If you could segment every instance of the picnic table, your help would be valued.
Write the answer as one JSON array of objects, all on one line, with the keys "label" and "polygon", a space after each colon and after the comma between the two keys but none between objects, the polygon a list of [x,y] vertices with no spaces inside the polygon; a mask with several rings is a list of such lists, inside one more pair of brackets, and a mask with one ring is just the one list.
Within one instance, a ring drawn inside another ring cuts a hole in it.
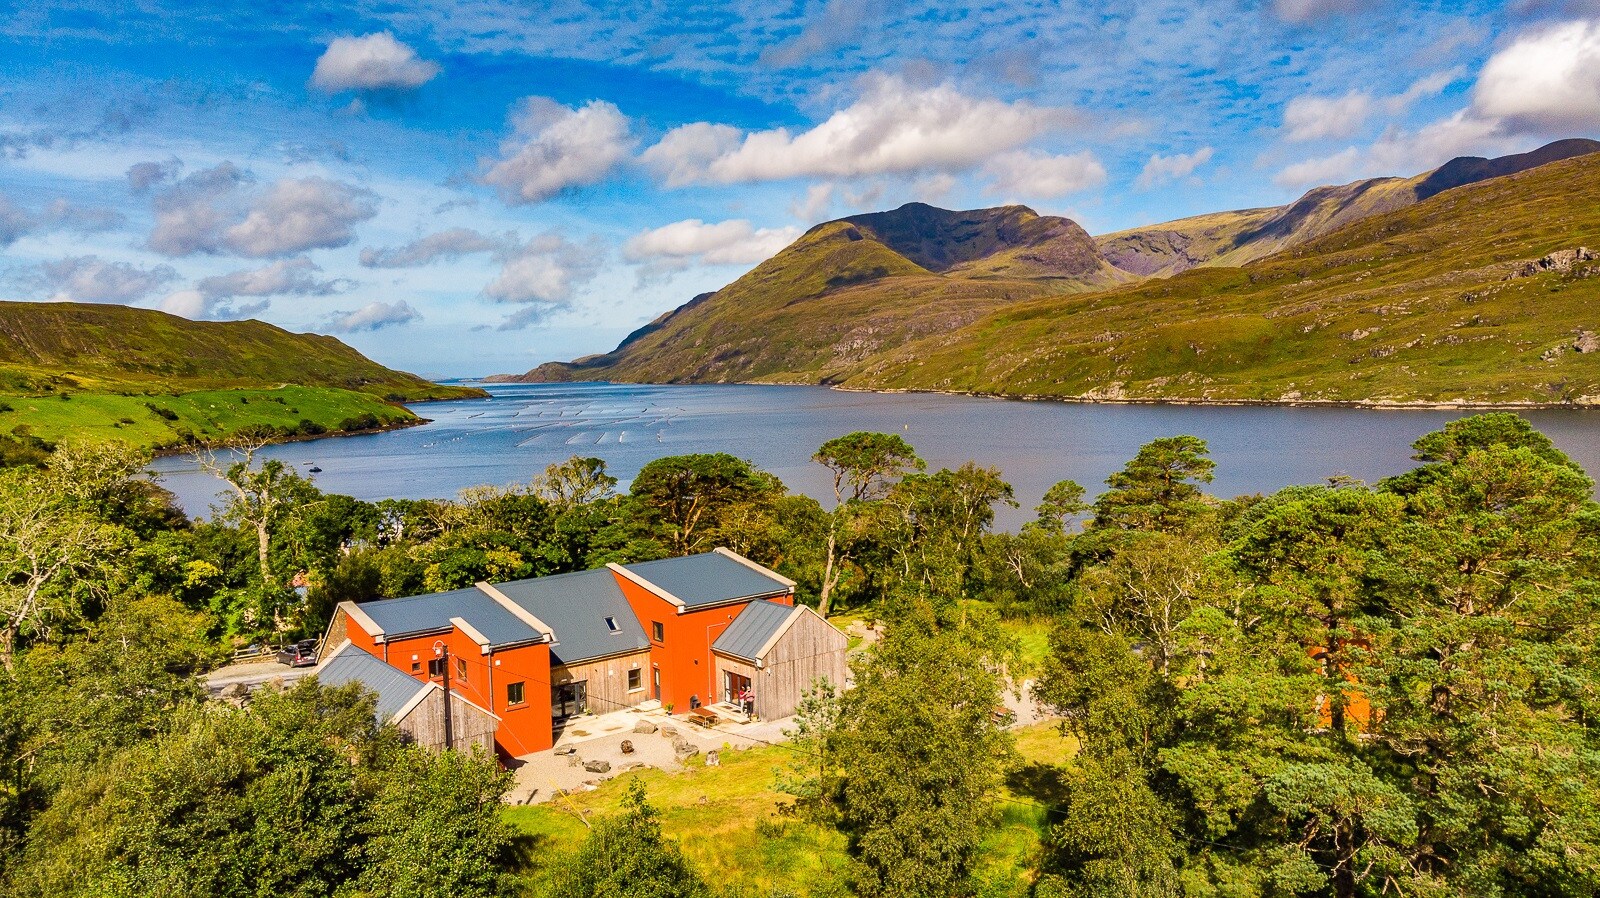
[{"label": "picnic table", "polygon": [[687,715],[692,722],[708,727],[715,726],[720,720],[717,714],[705,707],[698,707],[690,710]]}]

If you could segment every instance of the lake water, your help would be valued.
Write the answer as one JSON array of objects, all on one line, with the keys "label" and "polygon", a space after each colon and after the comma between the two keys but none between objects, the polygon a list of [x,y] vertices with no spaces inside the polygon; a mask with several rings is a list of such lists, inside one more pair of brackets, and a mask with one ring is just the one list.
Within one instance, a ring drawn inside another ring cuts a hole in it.
[{"label": "lake water", "polygon": [[[999,467],[1015,488],[1022,510],[1001,510],[996,523],[1009,529],[1021,526],[1050,484],[1073,478],[1093,493],[1148,440],[1189,433],[1206,439],[1218,468],[1210,492],[1223,496],[1262,492],[1342,474],[1370,482],[1409,468],[1410,442],[1467,412],[1310,407],[1106,405],[1014,401],[928,394],[852,394],[815,386],[488,385],[493,398],[413,406],[433,423],[396,432],[277,445],[263,451],[303,471],[314,465],[323,469],[312,477],[321,489],[365,499],[451,497],[469,485],[525,483],[549,464],[576,454],[601,457],[624,485],[646,462],[665,455],[722,451],[748,459],[797,490],[831,503],[830,479],[809,457],[824,441],[859,429],[901,433],[935,469],[972,460]],[[1542,410],[1523,413],[1593,475],[1600,474],[1600,411]],[[191,458],[161,458],[153,465],[189,512],[202,516],[217,498],[218,482],[199,471]]]}]

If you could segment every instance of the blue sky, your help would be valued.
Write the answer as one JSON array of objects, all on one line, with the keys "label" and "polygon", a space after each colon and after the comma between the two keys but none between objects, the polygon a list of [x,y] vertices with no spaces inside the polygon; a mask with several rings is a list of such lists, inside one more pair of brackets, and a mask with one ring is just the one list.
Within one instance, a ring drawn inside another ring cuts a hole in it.
[{"label": "blue sky", "polygon": [[918,200],[956,209],[1020,202],[1102,233],[1209,211],[1284,203],[1315,185],[1424,171],[1458,155],[1501,155],[1567,136],[1600,136],[1600,0],[1422,3],[1369,0],[1153,0],[1136,4],[993,2],[975,6],[869,0],[789,2],[530,3],[501,0],[347,4],[92,2],[14,2],[0,19],[0,298],[127,303],[199,318],[257,317],[290,329],[335,333],[381,362],[434,376],[483,375],[609,349],[627,332],[698,293],[724,285],[818,221]]}]

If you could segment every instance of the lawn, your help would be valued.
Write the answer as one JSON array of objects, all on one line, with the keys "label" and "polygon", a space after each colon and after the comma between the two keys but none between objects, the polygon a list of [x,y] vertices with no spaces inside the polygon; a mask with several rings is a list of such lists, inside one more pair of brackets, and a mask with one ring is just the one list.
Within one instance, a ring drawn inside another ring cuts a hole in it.
[{"label": "lawn", "polygon": [[[505,812],[511,823],[530,839],[534,864],[550,863],[582,841],[586,827],[579,817],[614,812],[631,776],[643,780],[651,803],[660,811],[664,833],[677,840],[697,870],[726,894],[829,896],[843,893],[849,865],[843,837],[830,829],[779,814],[789,799],[776,790],[776,774],[796,757],[788,748],[778,746],[742,751],[723,750],[719,767],[694,766],[682,773],[647,770],[606,781],[593,792],[580,793],[543,805],[512,807]],[[1071,756],[1072,743],[1058,734],[1053,724],[1040,724],[1015,731],[1020,762],[1008,778],[1006,797],[983,845],[978,875],[988,896],[1024,895],[1033,858],[1047,824],[1047,811],[1036,805],[1049,803],[1051,770]]]},{"label": "lawn", "polygon": [[0,397],[0,433],[10,433],[23,426],[33,435],[52,442],[64,439],[102,441],[117,440],[152,449],[183,444],[185,433],[202,440],[222,438],[245,427],[263,425],[293,429],[308,420],[332,433],[348,419],[371,415],[385,425],[417,420],[415,415],[402,406],[392,405],[371,394],[333,388],[290,385],[267,389],[209,390],[174,394],[132,395],[102,392],[82,392],[38,397]]}]

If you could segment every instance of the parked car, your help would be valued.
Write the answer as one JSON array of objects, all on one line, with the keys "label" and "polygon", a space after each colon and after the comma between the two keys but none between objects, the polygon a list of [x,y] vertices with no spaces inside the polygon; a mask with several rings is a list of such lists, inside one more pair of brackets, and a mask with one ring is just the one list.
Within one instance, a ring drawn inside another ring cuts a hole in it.
[{"label": "parked car", "polygon": [[287,645],[279,649],[276,655],[276,659],[279,663],[294,667],[314,666],[317,662],[315,639],[307,639]]}]

